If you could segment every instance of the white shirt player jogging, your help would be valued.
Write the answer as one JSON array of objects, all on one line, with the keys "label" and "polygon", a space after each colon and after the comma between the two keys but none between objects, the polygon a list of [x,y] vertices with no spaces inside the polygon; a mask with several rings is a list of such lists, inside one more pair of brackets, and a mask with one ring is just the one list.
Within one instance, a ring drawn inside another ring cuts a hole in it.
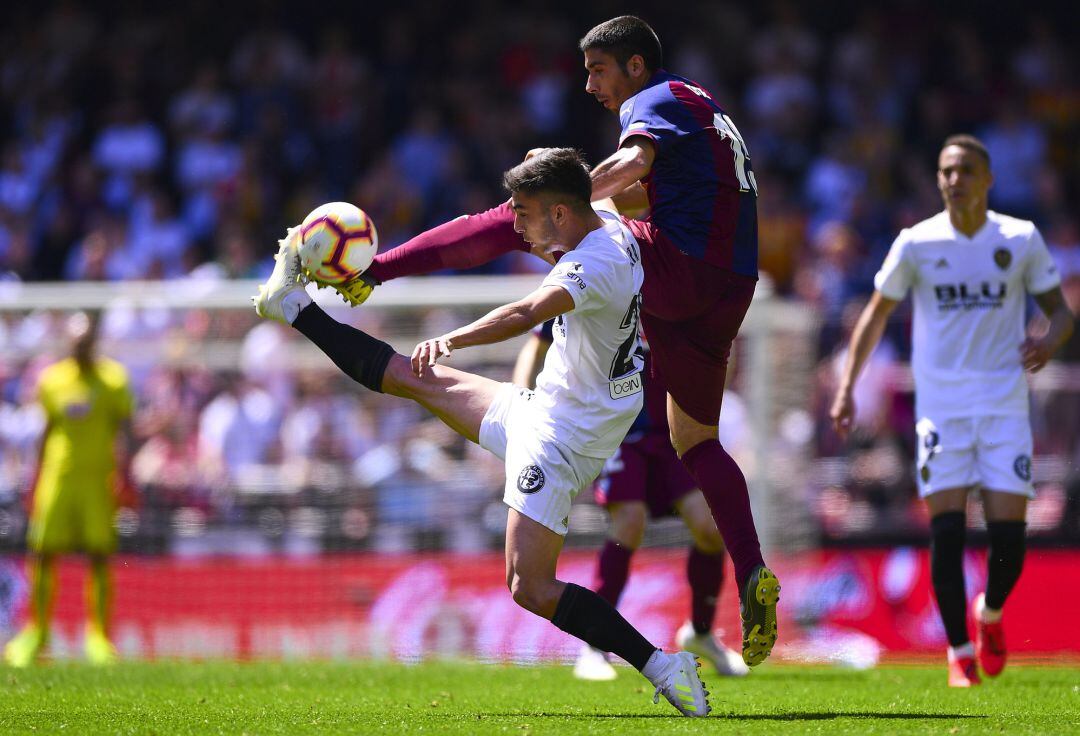
[{"label": "white shirt player jogging", "polygon": [[987,222],[971,239],[955,229],[945,211],[900,232],[875,279],[875,286],[884,297],[900,302],[911,288],[914,308],[912,367],[915,382],[917,417],[933,417],[935,421],[958,417],[1029,414],[1028,389],[1020,357],[1020,346],[1025,336],[1025,310],[1027,294],[1044,293],[1060,284],[1060,276],[1034,223],[989,211]]},{"label": "white shirt player jogging", "polygon": [[585,236],[575,249],[566,254],[543,281],[541,286],[559,286],[569,291],[576,308],[558,317],[553,327],[553,342],[537,380],[533,406],[537,410],[536,429],[542,438],[556,440],[581,455],[605,459],[615,452],[642,405],[641,371],[644,363],[638,333],[640,297],[643,275],[638,242],[616,215],[598,211],[605,224]]}]

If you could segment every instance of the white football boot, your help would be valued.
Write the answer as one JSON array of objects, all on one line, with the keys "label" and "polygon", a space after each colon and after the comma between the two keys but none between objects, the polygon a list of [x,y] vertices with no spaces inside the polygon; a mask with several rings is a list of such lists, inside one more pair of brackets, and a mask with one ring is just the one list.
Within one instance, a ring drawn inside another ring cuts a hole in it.
[{"label": "white football boot", "polygon": [[259,286],[258,294],[252,298],[257,314],[261,317],[271,319],[289,325],[296,319],[302,309],[313,301],[305,289],[306,280],[302,274],[297,248],[300,232],[299,228],[290,228],[285,238],[279,241],[279,251],[274,257],[276,262],[273,271],[265,284]]},{"label": "white football boot", "polygon": [[652,681],[656,688],[653,701],[658,704],[661,693],[682,715],[689,717],[706,717],[711,710],[708,700],[708,692],[700,678],[698,671],[700,664],[692,653],[686,652],[668,654],[660,652],[659,654],[667,659],[666,666],[661,676]]},{"label": "white football boot", "polygon": [[576,660],[573,671],[574,678],[592,681],[609,681],[617,678],[616,670],[608,660],[606,653],[587,645],[583,645]]},{"label": "white football boot", "polygon": [[679,648],[690,652],[702,658],[711,664],[719,675],[741,677],[749,674],[749,669],[744,662],[740,654],[718,643],[711,633],[698,634],[689,620],[677,630],[675,640]]}]

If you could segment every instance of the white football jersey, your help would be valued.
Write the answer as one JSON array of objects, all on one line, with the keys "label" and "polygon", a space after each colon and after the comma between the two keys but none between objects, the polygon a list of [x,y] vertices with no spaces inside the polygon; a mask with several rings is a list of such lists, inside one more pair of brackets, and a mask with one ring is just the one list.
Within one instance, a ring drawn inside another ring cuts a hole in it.
[{"label": "white football jersey", "polygon": [[537,430],[545,438],[557,440],[581,455],[606,459],[617,449],[641,408],[643,355],[638,334],[641,289],[643,278],[639,246],[635,238],[614,214],[600,212],[604,225],[586,235],[575,249],[565,254],[541,284],[565,289],[574,300],[575,308],[554,320],[553,341],[537,380],[532,405],[536,413]]},{"label": "white football jersey", "polygon": [[1020,357],[1020,347],[1025,337],[1025,309],[1028,293],[1040,294],[1060,285],[1060,276],[1042,238],[1033,223],[989,211],[986,224],[970,239],[953,227],[946,211],[900,232],[875,279],[876,289],[886,298],[901,301],[910,287],[913,292],[913,334],[912,367],[916,391],[917,416],[938,420],[951,417],[1028,414],[1028,388]]}]

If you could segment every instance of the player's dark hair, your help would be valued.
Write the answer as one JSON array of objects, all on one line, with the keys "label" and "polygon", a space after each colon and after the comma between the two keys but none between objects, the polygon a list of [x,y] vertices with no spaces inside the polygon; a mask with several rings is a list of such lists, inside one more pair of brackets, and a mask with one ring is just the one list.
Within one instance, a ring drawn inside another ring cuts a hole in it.
[{"label": "player's dark hair", "polygon": [[946,138],[941,150],[951,146],[957,146],[975,153],[981,157],[989,169],[991,162],[990,155],[986,147],[979,139],[972,135],[968,134],[955,134]]},{"label": "player's dark hair", "polygon": [[532,195],[541,194],[552,195],[577,209],[590,208],[592,186],[588,164],[580,152],[572,148],[548,148],[506,172],[503,179],[504,186],[512,195],[521,192]]},{"label": "player's dark hair", "polygon": [[657,34],[645,21],[635,16],[625,15],[608,20],[592,28],[579,42],[579,47],[582,52],[592,49],[598,49],[612,55],[624,70],[632,56],[640,54],[648,71],[655,71],[663,66],[662,48]]}]

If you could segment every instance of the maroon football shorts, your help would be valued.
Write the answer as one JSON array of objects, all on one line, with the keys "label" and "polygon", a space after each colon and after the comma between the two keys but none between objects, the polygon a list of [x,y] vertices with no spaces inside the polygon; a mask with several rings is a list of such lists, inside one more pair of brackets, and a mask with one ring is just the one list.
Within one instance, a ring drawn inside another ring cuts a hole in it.
[{"label": "maroon football shorts", "polygon": [[676,503],[696,488],[696,483],[676,455],[667,433],[654,431],[635,436],[629,436],[609,460],[594,485],[595,500],[599,505],[606,506],[617,503],[642,502],[646,504],[651,518],[661,518],[675,513]]},{"label": "maroon football shorts", "polygon": [[752,300],[757,279],[720,268],[684,254],[650,223],[636,220],[624,220],[641,246],[645,277],[643,286],[642,323],[653,357],[653,368],[665,383],[678,406],[693,419],[705,425],[718,424],[730,350]]}]

